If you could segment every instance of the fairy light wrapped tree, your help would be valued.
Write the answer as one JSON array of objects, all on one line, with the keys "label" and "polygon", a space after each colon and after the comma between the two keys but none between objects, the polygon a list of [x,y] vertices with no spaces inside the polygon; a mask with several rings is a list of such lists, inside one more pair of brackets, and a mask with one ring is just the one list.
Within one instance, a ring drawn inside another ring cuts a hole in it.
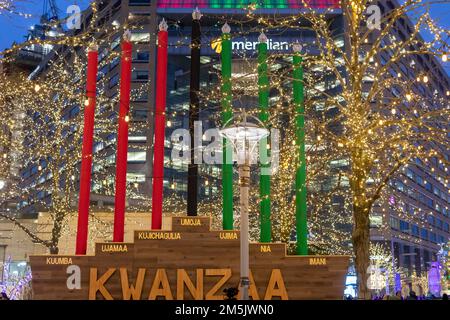
[{"label": "fairy light wrapped tree", "polygon": [[[370,218],[376,204],[387,203],[391,191],[390,180],[401,177],[404,167],[417,165],[415,159],[421,159],[426,169],[434,157],[441,169],[429,168],[438,181],[448,188],[448,159],[445,154],[448,143],[448,97],[450,93],[447,83],[438,83],[434,70],[420,63],[426,59],[437,65],[440,60],[447,61],[449,31],[438,26],[429,13],[424,2],[419,0],[409,0],[380,12],[379,27],[369,26],[367,9],[376,3],[368,1],[341,1],[346,34],[336,34],[331,26],[335,21],[330,18],[333,8],[317,12],[304,3],[305,11],[299,15],[285,16],[265,16],[257,14],[252,7],[247,9],[246,21],[227,18],[227,22],[236,30],[232,36],[239,37],[259,32],[313,31],[315,42],[304,49],[306,136],[309,241],[314,252],[337,253],[353,252],[358,279],[360,298],[370,298],[367,284],[370,261]],[[291,103],[292,92],[287,83],[292,81],[292,68],[283,58],[286,54],[272,53],[269,57],[269,81],[272,92],[276,92],[277,97],[270,107],[270,126],[283,129],[279,171],[272,177],[273,239],[288,242],[293,238],[293,184],[297,153],[293,139],[295,111]],[[233,93],[255,91],[257,85],[251,81],[254,70],[233,80]],[[220,93],[213,91],[205,94],[205,101],[212,102]],[[339,196],[344,205],[335,209],[334,201]],[[382,228],[390,228],[385,210]],[[245,62],[252,64],[252,58],[240,57]],[[425,41],[423,33],[429,34]],[[257,216],[258,208],[252,212]],[[417,219],[411,216],[404,219]]]}]

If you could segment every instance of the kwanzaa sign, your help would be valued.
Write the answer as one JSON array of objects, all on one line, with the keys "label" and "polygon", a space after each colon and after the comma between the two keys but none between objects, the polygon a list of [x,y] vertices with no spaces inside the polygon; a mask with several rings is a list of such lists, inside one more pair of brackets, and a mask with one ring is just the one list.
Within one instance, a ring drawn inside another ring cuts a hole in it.
[{"label": "kwanzaa sign", "polygon": [[[35,299],[135,299],[220,300],[224,298],[223,289],[237,287],[239,282],[239,231],[210,231],[210,218],[202,217],[191,218],[181,217],[173,217],[171,231],[135,231],[134,243],[96,243],[96,254],[92,256],[63,256],[53,255],[31,256],[30,261],[33,279],[33,294]],[[285,245],[277,243],[259,243],[250,245],[250,297],[255,300],[286,299],[342,299],[349,260],[349,256],[287,256]]]}]

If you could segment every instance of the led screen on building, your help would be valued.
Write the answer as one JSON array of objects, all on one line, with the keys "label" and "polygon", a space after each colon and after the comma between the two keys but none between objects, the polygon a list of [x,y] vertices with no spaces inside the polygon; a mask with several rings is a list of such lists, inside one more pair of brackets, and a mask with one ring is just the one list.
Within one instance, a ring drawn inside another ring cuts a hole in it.
[{"label": "led screen on building", "polygon": [[[300,0],[226,0],[158,0],[158,7],[161,8],[195,8],[193,7],[204,8],[230,9],[247,7],[251,4],[254,4],[256,8],[263,9],[285,9],[304,8],[304,1]],[[309,7],[314,8],[339,8],[339,0],[305,0]]]}]

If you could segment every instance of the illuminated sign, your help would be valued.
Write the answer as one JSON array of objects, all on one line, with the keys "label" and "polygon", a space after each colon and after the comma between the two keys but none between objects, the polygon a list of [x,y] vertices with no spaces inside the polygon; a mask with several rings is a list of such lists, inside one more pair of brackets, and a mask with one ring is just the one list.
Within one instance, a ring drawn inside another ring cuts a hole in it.
[{"label": "illuminated sign", "polygon": [[306,1],[298,0],[244,0],[158,0],[158,8],[192,8],[199,7],[197,8],[226,9],[246,8],[251,6],[257,9],[297,9],[304,8],[304,2],[311,8],[339,8],[339,0],[304,0]]},{"label": "illuminated sign", "polygon": [[[256,47],[259,42],[257,41],[239,40],[235,40],[237,41],[232,41],[232,50],[242,50],[240,51],[247,50],[245,51],[252,50],[256,50]],[[289,51],[289,43],[286,41],[274,41],[270,38],[267,43],[268,50],[273,51],[271,50],[284,51]],[[211,41],[211,47],[215,52],[220,54],[222,50],[221,40],[222,39],[218,38]]]}]

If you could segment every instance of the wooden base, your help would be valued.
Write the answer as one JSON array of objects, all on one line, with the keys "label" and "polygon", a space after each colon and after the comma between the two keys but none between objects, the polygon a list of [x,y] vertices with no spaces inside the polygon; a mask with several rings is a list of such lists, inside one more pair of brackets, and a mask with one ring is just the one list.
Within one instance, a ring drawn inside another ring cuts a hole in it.
[{"label": "wooden base", "polygon": [[[134,243],[97,243],[95,256],[73,256],[51,255],[30,256],[34,299],[176,299],[219,300],[224,299],[223,289],[237,287],[239,283],[239,231],[210,231],[210,217],[173,217],[171,231],[135,231]],[[250,295],[252,299],[342,299],[349,260],[349,256],[286,256],[286,245],[279,243],[251,243],[250,248],[250,260],[251,278]]]}]

